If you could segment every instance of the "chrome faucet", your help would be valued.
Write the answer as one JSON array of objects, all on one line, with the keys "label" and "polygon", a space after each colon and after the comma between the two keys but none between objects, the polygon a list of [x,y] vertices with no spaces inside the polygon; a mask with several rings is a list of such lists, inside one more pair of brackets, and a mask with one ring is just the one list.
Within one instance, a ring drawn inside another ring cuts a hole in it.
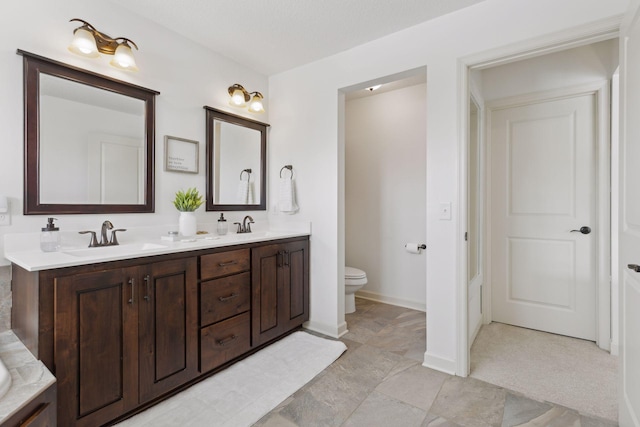
[{"label": "chrome faucet", "polygon": [[[108,219],[102,223],[100,234],[101,236],[100,242],[97,241],[96,232],[92,231],[80,231],[79,234],[91,234],[91,237],[89,247],[94,247],[111,246],[120,245],[117,239],[116,232],[122,231],[126,231],[126,229],[113,229],[114,227],[112,223]],[[107,238],[107,230],[111,230],[111,234],[110,239]]]},{"label": "chrome faucet", "polygon": [[[234,222],[235,225],[238,225],[237,234],[243,233],[251,233],[251,229],[250,224],[254,223],[254,221],[252,217],[248,215],[244,217],[242,224],[238,222]],[[247,220],[249,220],[248,224]]]},{"label": "chrome faucet", "polygon": [[112,230],[113,228],[113,224],[108,220],[107,220],[102,223],[101,230],[101,238],[99,244],[101,246],[105,246],[109,244],[109,242],[107,238],[107,230]]}]

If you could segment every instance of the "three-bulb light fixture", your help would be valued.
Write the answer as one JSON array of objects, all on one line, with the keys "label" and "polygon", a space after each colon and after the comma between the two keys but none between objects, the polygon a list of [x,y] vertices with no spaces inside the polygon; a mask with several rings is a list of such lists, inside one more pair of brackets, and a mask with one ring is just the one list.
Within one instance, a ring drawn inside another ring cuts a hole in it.
[{"label": "three-bulb light fixture", "polygon": [[264,98],[260,92],[249,92],[241,85],[236,83],[228,88],[228,92],[231,97],[229,103],[232,106],[241,108],[248,106],[248,111],[255,113],[262,113],[265,111],[262,102]]},{"label": "three-bulb light fixture", "polygon": [[77,21],[84,24],[74,30],[74,36],[68,48],[72,52],[82,56],[93,58],[99,57],[100,53],[108,55],[113,55],[110,65],[120,69],[131,71],[138,71],[131,47],[132,45],[138,50],[137,46],[132,40],[122,37],[113,38],[99,31],[89,23],[81,19],[73,18],[69,22]]}]

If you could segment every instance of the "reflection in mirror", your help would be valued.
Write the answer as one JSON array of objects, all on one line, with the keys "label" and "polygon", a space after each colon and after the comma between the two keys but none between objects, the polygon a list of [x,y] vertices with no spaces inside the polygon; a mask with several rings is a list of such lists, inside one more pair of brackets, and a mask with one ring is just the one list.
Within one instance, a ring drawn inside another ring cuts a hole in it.
[{"label": "reflection in mirror", "polygon": [[266,210],[266,130],[269,125],[220,111],[206,106],[207,116],[207,210],[223,211],[232,210]]},{"label": "reflection in mirror", "polygon": [[[40,75],[40,110],[47,113],[40,116],[40,202],[47,204],[142,204],[144,196],[144,101],[45,74]],[[73,126],[69,126],[69,117],[73,117]]]},{"label": "reflection in mirror", "polygon": [[214,140],[220,142],[214,146],[215,150],[214,157],[215,161],[213,169],[214,203],[219,204],[255,204],[255,189],[260,187],[260,148],[261,136],[260,131],[215,119],[213,123],[214,133]]},{"label": "reflection in mirror", "polygon": [[96,74],[19,50],[24,59],[25,117],[25,183],[24,214],[83,213],[141,213],[154,211],[154,134],[155,96],[158,92]]}]

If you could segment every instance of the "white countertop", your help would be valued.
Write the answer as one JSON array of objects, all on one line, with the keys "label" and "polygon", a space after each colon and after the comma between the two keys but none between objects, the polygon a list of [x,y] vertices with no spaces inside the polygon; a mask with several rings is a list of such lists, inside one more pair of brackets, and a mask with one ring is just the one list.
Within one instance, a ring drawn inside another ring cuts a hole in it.
[{"label": "white countertop", "polygon": [[[77,244],[77,240],[71,245],[65,245],[65,238],[59,252],[42,252],[37,241],[33,242],[33,233],[26,234],[22,240],[19,235],[5,236],[5,258],[18,265],[28,271],[35,271],[121,260],[229,246],[283,239],[310,235],[310,227],[305,230],[304,227],[295,231],[271,230],[256,231],[242,234],[230,233],[223,236],[212,234],[199,235],[191,239],[185,239],[172,242],[160,238],[160,233],[141,233],[117,234],[121,245],[90,248],[86,246]],[[30,243],[23,243],[27,239]]]}]

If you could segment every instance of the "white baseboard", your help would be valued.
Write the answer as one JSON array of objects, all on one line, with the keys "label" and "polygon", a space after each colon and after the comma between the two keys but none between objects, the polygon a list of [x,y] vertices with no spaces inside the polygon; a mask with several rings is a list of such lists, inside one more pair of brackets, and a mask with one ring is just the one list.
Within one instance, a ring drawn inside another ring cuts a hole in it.
[{"label": "white baseboard", "polygon": [[423,366],[446,373],[452,375],[456,375],[456,362],[453,360],[445,358],[431,354],[427,351],[425,352]]},{"label": "white baseboard", "polygon": [[614,356],[619,356],[619,345],[616,343],[611,342],[610,354]]},{"label": "white baseboard", "polygon": [[412,309],[424,312],[426,312],[426,302],[421,302],[388,296],[382,295],[378,293],[365,291],[362,290],[355,293],[356,297],[378,302]]},{"label": "white baseboard", "polygon": [[346,321],[336,326],[332,326],[318,322],[308,321],[303,324],[303,328],[325,335],[329,337],[337,339],[344,335],[348,332]]}]

